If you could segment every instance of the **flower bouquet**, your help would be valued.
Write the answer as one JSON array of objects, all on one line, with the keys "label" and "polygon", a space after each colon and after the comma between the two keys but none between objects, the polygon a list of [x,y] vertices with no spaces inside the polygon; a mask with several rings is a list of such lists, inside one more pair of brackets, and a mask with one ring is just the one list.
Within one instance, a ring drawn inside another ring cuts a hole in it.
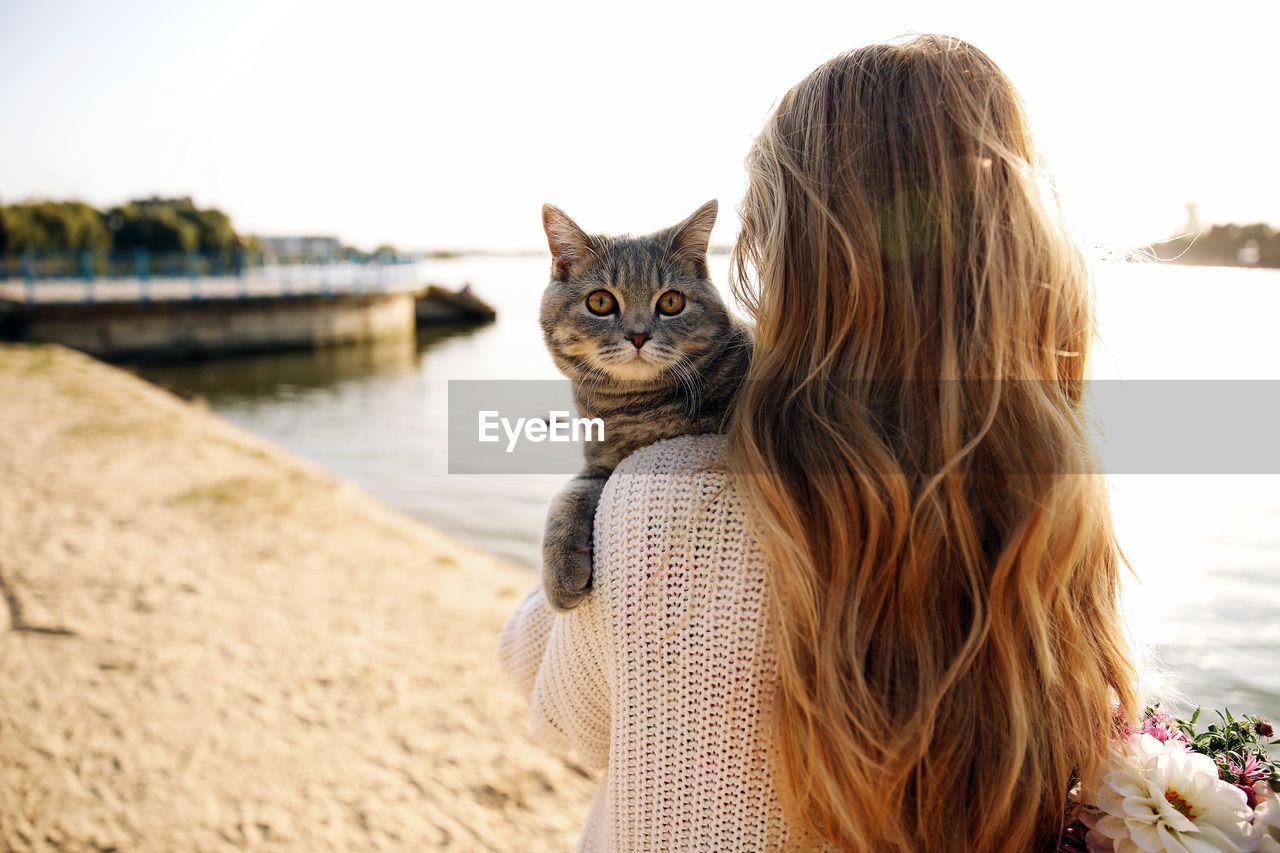
[{"label": "flower bouquet", "polygon": [[1178,719],[1159,711],[1158,706],[1148,710],[1140,728],[1122,727],[1094,778],[1082,780],[1072,791],[1068,826],[1058,853],[1113,851],[1117,853],[1214,853],[1218,851],[1280,853],[1280,768],[1268,757],[1265,740],[1275,735],[1270,721],[1255,716],[1235,717],[1228,711],[1218,713],[1221,721],[1197,732],[1198,709],[1190,719]]}]

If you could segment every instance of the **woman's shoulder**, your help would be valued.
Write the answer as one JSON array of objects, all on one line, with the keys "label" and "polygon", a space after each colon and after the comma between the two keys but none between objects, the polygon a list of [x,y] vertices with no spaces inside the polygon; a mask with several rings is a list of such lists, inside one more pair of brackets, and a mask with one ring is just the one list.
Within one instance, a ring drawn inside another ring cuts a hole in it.
[{"label": "woman's shoulder", "polygon": [[646,574],[668,561],[674,551],[693,549],[705,554],[708,543],[739,543],[749,548],[745,519],[736,488],[724,462],[725,437],[714,435],[695,435],[666,440],[643,449],[624,460],[613,473],[604,490],[595,520],[597,578],[605,583],[605,576],[618,572]]},{"label": "woman's shoulder", "polygon": [[611,479],[641,476],[651,477],[656,476],[682,477],[698,474],[711,474],[723,477],[725,473],[724,460],[726,437],[722,435],[706,434],[702,435],[686,435],[661,441],[637,451],[622,461],[615,470]]},{"label": "woman's shoulder", "polygon": [[708,434],[682,436],[662,441],[641,449],[623,460],[611,475],[602,495],[595,524],[618,522],[621,517],[634,517],[637,512],[649,517],[680,515],[690,508],[685,505],[709,491],[724,491],[729,479],[724,459],[726,437]]}]

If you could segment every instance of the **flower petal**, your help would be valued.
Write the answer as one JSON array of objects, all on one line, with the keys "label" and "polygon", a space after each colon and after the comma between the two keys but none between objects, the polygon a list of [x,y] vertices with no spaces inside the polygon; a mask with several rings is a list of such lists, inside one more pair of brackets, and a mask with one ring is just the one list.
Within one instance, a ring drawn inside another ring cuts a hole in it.
[{"label": "flower petal", "polygon": [[1129,836],[1129,830],[1124,820],[1118,816],[1112,815],[1104,815],[1098,821],[1096,827],[1096,831],[1110,838],[1115,839],[1125,838]]},{"label": "flower petal", "polygon": [[1158,824],[1152,823],[1131,823],[1128,827],[1130,831],[1130,838],[1144,853],[1185,853],[1185,847],[1171,848],[1167,846],[1164,836],[1168,833],[1167,829]]},{"label": "flower petal", "polygon": [[[1121,802],[1119,812],[1128,818],[1145,821],[1154,821],[1162,816],[1162,804],[1167,805],[1163,798],[1157,799],[1150,796],[1126,797]],[[1171,812],[1172,807],[1168,807]]]},{"label": "flower petal", "polygon": [[1111,839],[1099,832],[1091,830],[1086,835],[1086,842],[1089,853],[1115,853],[1115,848]]}]

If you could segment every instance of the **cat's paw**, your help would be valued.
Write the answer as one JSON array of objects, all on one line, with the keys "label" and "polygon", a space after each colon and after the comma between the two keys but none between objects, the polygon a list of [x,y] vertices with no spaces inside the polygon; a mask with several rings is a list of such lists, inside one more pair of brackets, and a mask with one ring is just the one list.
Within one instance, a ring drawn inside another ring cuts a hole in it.
[{"label": "cat's paw", "polygon": [[567,612],[577,606],[590,590],[592,575],[591,549],[587,547],[577,547],[546,542],[543,547],[543,588],[548,603],[558,612]]}]

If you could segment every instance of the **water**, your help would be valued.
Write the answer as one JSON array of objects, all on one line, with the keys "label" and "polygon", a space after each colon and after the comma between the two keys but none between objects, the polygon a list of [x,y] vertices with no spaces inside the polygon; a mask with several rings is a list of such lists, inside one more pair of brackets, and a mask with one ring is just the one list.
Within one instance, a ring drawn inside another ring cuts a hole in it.
[{"label": "water", "polygon": [[[529,566],[531,584],[546,502],[566,476],[448,475],[445,455],[447,380],[559,378],[541,342],[536,316],[548,263],[542,257],[470,258],[430,261],[430,279],[452,287],[468,283],[499,310],[497,322],[475,330],[438,330],[409,341],[305,353],[256,356],[144,370],[145,376],[202,394],[215,412],[365,488],[380,499],[461,538]],[[1280,476],[1117,475],[1110,478],[1118,535],[1137,576],[1127,582],[1128,619],[1138,642],[1148,649],[1165,674],[1152,679],[1166,706],[1184,710],[1194,703],[1280,717]],[[1098,283],[1101,340],[1094,376],[1133,379],[1280,379],[1280,347],[1272,329],[1280,315],[1280,271],[1104,265]],[[726,281],[726,258],[712,257],[713,277]]]}]

